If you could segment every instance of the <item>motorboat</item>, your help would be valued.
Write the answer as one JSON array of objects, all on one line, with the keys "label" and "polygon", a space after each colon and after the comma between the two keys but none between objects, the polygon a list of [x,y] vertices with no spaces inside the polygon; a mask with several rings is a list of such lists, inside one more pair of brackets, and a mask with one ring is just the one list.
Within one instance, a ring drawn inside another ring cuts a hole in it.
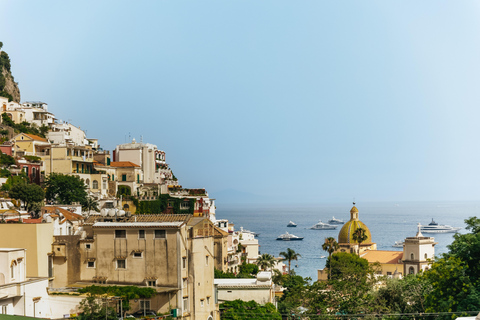
[{"label": "motorboat", "polygon": [[288,225],[286,226],[289,227],[297,227],[297,224],[292,221],[289,221]]},{"label": "motorboat", "polygon": [[454,233],[461,229],[460,227],[454,227],[447,225],[440,225],[433,220],[433,217],[432,220],[428,225],[422,225],[419,230],[423,233]]},{"label": "motorboat", "polygon": [[405,242],[403,241],[395,241],[395,243],[391,246],[394,247],[399,248],[403,248]]},{"label": "motorboat", "polygon": [[320,220],[318,223],[308,229],[319,230],[333,230],[337,228],[337,226],[336,225],[332,225],[325,223],[324,223]]},{"label": "motorboat", "polygon": [[338,219],[333,216],[331,220],[328,221],[329,224],[343,224],[346,222],[340,219]]},{"label": "motorboat", "polygon": [[303,237],[299,237],[294,235],[287,232],[286,233],[279,236],[276,240],[291,241],[299,240],[303,240],[304,239]]}]

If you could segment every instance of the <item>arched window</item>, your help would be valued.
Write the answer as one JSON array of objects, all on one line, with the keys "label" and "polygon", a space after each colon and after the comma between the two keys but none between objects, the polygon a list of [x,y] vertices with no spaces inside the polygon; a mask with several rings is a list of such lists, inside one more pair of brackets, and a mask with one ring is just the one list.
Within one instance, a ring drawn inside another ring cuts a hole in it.
[{"label": "arched window", "polygon": [[414,274],[414,269],[415,268],[411,267],[409,269],[409,274]]},{"label": "arched window", "polygon": [[124,204],[123,208],[125,211],[129,211],[129,205],[128,204]]},{"label": "arched window", "polygon": [[424,256],[425,260],[428,259],[428,256],[426,252]]},{"label": "arched window", "polygon": [[[87,178],[85,182],[85,183],[88,189],[89,187],[90,189],[90,180]],[[82,173],[83,171],[83,164],[82,166]]]},{"label": "arched window", "polygon": [[98,181],[97,180],[93,180],[92,184],[92,188],[94,189],[98,189]]},{"label": "arched window", "polygon": [[11,279],[15,279],[17,266],[17,263],[14,259],[11,264]]},{"label": "arched window", "polygon": [[410,257],[412,261],[413,259],[414,261],[414,253],[411,253]]}]

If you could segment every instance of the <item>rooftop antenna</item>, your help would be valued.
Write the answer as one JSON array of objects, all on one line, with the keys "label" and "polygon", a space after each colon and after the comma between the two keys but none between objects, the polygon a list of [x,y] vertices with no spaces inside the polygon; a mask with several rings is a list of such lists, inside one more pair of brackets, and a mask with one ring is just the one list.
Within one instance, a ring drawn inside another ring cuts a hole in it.
[{"label": "rooftop antenna", "polygon": [[141,135],[141,143],[143,143],[143,135]]}]

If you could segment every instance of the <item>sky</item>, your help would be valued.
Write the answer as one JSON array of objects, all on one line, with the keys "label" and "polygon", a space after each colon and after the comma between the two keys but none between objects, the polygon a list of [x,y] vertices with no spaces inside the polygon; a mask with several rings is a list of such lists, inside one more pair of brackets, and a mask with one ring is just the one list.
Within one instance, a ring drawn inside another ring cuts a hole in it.
[{"label": "sky", "polygon": [[22,101],[45,101],[57,118],[80,126],[106,150],[133,139],[154,144],[166,152],[167,161],[182,185],[188,188],[204,188],[219,202],[309,203],[367,201],[474,201],[479,199],[480,163],[480,3],[476,1],[405,1],[238,0],[46,1],[0,0],[0,39],[11,60],[13,74],[20,87]]}]

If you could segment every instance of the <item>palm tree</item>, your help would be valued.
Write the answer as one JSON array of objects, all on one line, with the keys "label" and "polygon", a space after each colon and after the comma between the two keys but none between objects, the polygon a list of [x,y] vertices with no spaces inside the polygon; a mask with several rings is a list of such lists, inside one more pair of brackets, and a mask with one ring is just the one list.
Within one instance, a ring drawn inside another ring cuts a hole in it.
[{"label": "palm tree", "polygon": [[267,268],[273,268],[276,262],[275,258],[271,255],[267,253],[263,253],[260,257],[257,258],[256,263],[262,270],[267,270]]},{"label": "palm tree", "polygon": [[[336,238],[330,237],[326,237],[325,240],[324,244],[322,245],[322,249],[325,251],[327,251],[329,255],[329,261],[331,260],[331,256],[333,252],[339,249],[339,245],[335,239]],[[331,278],[331,271],[329,267],[329,278]]]},{"label": "palm tree", "polygon": [[88,197],[82,207],[83,210],[89,212],[93,210],[97,212],[99,212],[100,211],[98,207],[98,203],[92,197]]},{"label": "palm tree", "polygon": [[295,252],[293,249],[287,248],[287,252],[280,252],[280,254],[278,255],[285,257],[281,260],[285,261],[286,259],[288,262],[288,266],[289,274],[291,271],[291,261],[294,260],[298,260],[299,256],[300,257],[302,256],[300,254]]},{"label": "palm tree", "polygon": [[358,244],[358,256],[359,254],[361,243],[363,243],[366,239],[367,241],[367,235],[365,229],[364,229],[360,227],[356,229],[352,235],[353,240],[357,242]]}]

